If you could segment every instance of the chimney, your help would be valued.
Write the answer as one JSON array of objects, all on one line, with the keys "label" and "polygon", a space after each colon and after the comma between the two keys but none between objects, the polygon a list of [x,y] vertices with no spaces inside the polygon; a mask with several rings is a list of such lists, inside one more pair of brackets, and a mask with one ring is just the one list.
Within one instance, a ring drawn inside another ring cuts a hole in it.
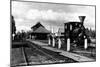
[{"label": "chimney", "polygon": [[82,26],[84,22],[86,16],[79,16],[80,22],[82,22]]}]

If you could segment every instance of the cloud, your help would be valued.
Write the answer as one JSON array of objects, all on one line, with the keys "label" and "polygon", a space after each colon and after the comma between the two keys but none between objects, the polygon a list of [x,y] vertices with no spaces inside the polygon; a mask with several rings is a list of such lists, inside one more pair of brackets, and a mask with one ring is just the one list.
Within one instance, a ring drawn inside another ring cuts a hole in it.
[{"label": "cloud", "polygon": [[26,15],[27,18],[33,20],[41,19],[44,20],[52,20],[50,21],[55,20],[53,21],[58,20],[70,21],[74,20],[72,21],[79,21],[78,15],[79,16],[88,16],[84,13],[71,13],[61,12],[53,11],[52,9],[46,10],[45,10],[32,9],[28,11]]},{"label": "cloud", "polygon": [[78,17],[79,16],[86,16],[86,20],[85,18],[86,21],[86,24],[88,24],[88,23],[93,25],[94,21],[94,19],[87,14],[86,13],[82,13],[76,12],[78,13],[72,13],[60,12],[56,12],[51,9],[47,10],[41,10],[35,9],[31,9],[31,11],[30,9],[26,15],[27,20],[28,19],[35,20],[42,20],[49,23],[51,22],[51,23],[55,24],[59,23],[60,24],[65,22],[74,21],[80,21]]},{"label": "cloud", "polygon": [[94,29],[95,28],[94,23],[95,25],[94,21],[95,22],[94,18],[88,15],[89,14],[81,13],[71,13],[61,12],[53,11],[52,9],[46,10],[31,9],[26,13],[27,14],[23,17],[25,18],[20,19],[22,18],[20,18],[15,21],[20,23],[17,23],[17,26],[22,23],[24,22],[23,26],[26,22],[29,23],[28,21],[33,20],[30,22],[34,24],[32,24],[33,26],[36,22],[33,21],[39,21],[44,24],[45,24],[45,26],[49,25],[58,26],[58,27],[63,26],[65,22],[74,21],[80,21],[78,17],[79,16],[86,16],[86,18],[84,22],[84,24],[86,27],[90,27]]},{"label": "cloud", "polygon": [[26,26],[17,26],[19,27],[15,27],[17,28],[17,32],[20,31],[20,33],[23,29],[25,32],[31,30],[31,28]]},{"label": "cloud", "polygon": [[57,19],[56,16],[58,13],[52,12],[54,11],[50,10],[45,11],[47,10],[43,10],[39,11],[38,9],[32,9],[28,11],[27,16],[28,19],[36,20],[36,19],[49,20],[56,20]]},{"label": "cloud", "polygon": [[26,16],[28,19],[36,20],[36,19],[49,20],[55,20],[53,21],[58,20],[65,20],[66,18],[67,17],[68,17],[67,13],[63,12],[56,12],[51,9],[47,10],[40,10],[36,9],[32,9],[30,10],[29,10]]},{"label": "cloud", "polygon": [[63,5],[64,6],[60,5],[47,4],[43,5],[45,4],[41,5],[40,3],[38,4],[39,3],[34,3],[30,4],[29,2],[17,2],[13,1],[12,4],[12,13],[14,16],[17,28],[18,26],[19,28],[17,29],[21,29],[25,27],[23,27],[21,28],[20,26],[30,27],[36,24],[36,22],[40,21],[44,26],[49,28],[50,25],[57,27],[59,27],[63,26],[63,23],[71,21],[80,21],[78,17],[78,16],[85,15],[86,17],[85,21],[84,22],[85,27],[88,27],[95,28],[95,19],[94,19],[95,17],[93,13],[95,13],[94,11],[94,7],[90,7],[92,8],[85,6],[87,7],[83,6],[79,6],[65,5],[67,6]]}]

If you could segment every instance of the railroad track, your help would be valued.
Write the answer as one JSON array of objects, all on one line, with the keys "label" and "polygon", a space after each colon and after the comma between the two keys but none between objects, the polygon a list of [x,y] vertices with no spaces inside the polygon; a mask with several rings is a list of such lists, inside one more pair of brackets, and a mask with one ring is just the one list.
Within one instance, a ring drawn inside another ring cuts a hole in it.
[{"label": "railroad track", "polygon": [[25,63],[26,66],[29,65],[28,60],[26,54],[24,47],[20,48],[22,49],[22,51]]},{"label": "railroad track", "polygon": [[40,49],[35,46],[31,44],[31,45],[37,49],[39,51],[49,57],[56,61],[57,61],[57,59],[52,57],[52,56],[47,53],[46,53]]},{"label": "railroad track", "polygon": [[[35,47],[35,51],[36,50],[43,54],[47,57],[51,59],[50,60],[54,61],[55,62],[59,61],[57,60],[59,59],[55,58],[49,54],[44,52],[45,51],[42,51],[38,46],[31,44],[33,43],[29,43],[27,44],[30,48],[34,49]],[[23,54],[24,56],[25,62],[27,66],[30,65],[29,60],[27,54],[27,52],[25,52],[25,48],[23,47],[22,47]],[[37,57],[37,59],[38,59],[38,58]]]}]

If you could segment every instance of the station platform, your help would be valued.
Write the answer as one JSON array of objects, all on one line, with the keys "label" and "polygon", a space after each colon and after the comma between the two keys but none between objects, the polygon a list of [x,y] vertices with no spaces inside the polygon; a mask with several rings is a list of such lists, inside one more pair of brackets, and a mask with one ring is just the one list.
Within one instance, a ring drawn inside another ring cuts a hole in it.
[{"label": "station platform", "polygon": [[27,39],[27,41],[29,41],[33,43],[38,45],[39,46],[40,46],[45,49],[50,50],[55,52],[59,52],[60,55],[67,57],[79,62],[89,62],[90,61],[91,62],[96,60],[94,59],[92,59],[85,56],[82,56],[78,54],[66,51],[59,49],[48,46],[48,44],[40,42],[35,40]]}]

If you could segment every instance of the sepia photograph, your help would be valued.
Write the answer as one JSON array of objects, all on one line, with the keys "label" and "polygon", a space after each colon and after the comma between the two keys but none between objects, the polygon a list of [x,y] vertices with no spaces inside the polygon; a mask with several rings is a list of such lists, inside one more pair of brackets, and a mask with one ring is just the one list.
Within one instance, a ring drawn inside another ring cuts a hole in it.
[{"label": "sepia photograph", "polygon": [[39,2],[35,1],[11,0],[10,8],[11,8],[10,18],[11,22],[10,21],[11,29],[11,36],[10,55],[10,67],[25,66],[44,65],[52,64],[73,63],[91,62],[95,62],[96,60],[96,6],[94,5],[75,4],[61,3]]}]

